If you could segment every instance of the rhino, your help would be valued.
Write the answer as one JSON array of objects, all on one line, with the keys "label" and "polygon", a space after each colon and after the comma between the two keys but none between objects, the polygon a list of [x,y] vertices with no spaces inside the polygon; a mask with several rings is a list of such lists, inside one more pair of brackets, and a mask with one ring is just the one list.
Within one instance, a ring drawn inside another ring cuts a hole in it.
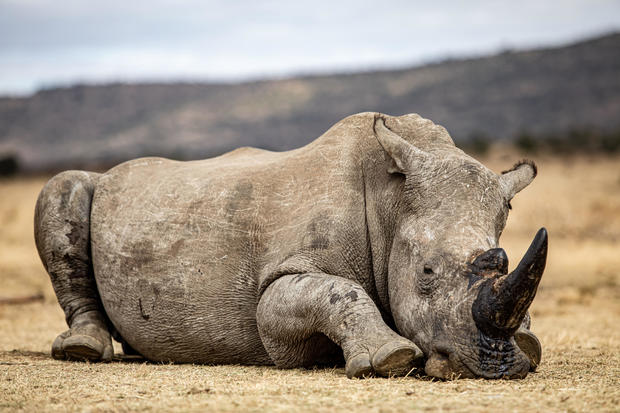
[{"label": "rhino", "polygon": [[162,362],[221,364],[274,365],[280,368],[344,365],[347,377],[406,375],[415,371],[439,378],[523,378],[540,363],[541,344],[531,331],[528,311],[545,268],[548,234],[542,227],[517,267],[509,274],[507,254],[497,245],[510,209],[510,200],[538,174],[534,162],[524,160],[498,175],[456,147],[446,129],[415,114],[394,117],[378,113],[359,113],[339,121],[320,137],[302,148],[281,153],[244,147],[211,159],[183,162],[154,157],[131,160],[102,173],[68,170],[53,177],[42,189],[35,207],[35,240],[41,260],[48,273],[69,328],[53,341],[51,353],[55,359],[105,361],[113,358],[112,338],[122,343],[123,352]]}]

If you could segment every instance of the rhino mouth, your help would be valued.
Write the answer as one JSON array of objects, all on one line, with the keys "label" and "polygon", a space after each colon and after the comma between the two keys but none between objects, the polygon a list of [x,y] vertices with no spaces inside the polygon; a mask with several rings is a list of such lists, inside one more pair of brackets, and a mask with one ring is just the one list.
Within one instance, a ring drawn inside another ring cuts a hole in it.
[{"label": "rhino mouth", "polygon": [[479,332],[478,344],[474,347],[474,351],[477,350],[477,354],[465,354],[460,358],[461,362],[461,366],[476,377],[482,377],[488,379],[512,379],[523,378],[528,374],[530,366],[529,360],[526,356],[520,349],[512,338],[508,339],[499,339],[486,336],[483,332]]},{"label": "rhino mouth", "polygon": [[513,339],[500,339],[489,337],[480,331],[477,338],[468,343],[460,343],[451,352],[441,347],[434,349],[430,356],[426,359],[425,372],[429,375],[437,378],[446,379],[469,378],[502,379],[517,379],[526,377],[530,368],[530,362],[526,355],[522,352]]}]

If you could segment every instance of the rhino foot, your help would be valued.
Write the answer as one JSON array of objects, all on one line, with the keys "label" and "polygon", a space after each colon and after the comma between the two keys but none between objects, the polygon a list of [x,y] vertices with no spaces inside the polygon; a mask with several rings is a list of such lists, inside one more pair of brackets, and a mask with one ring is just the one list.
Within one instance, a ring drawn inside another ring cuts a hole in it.
[{"label": "rhino foot", "polygon": [[535,335],[530,331],[522,327],[516,332],[514,337],[517,344],[522,351],[523,351],[530,361],[530,371],[534,372],[537,368],[541,361],[542,351],[541,343]]},{"label": "rhino foot", "polygon": [[423,358],[423,352],[413,343],[388,342],[378,349],[373,356],[372,363],[376,373],[381,376],[389,377],[390,376],[403,376],[410,372]]},{"label": "rhino foot", "polygon": [[54,359],[63,360],[102,361],[111,361],[113,354],[113,348],[110,334],[106,328],[100,325],[93,323],[83,323],[69,329],[58,336],[53,342],[51,354]]},{"label": "rhino foot", "polygon": [[347,361],[345,370],[348,378],[359,378],[377,375],[385,377],[396,376],[403,376],[408,373],[422,361],[423,355],[422,351],[414,344],[409,342],[395,341],[390,341],[381,346],[371,357],[366,353],[359,354],[351,358]]},{"label": "rhino foot", "polygon": [[348,378],[362,378],[369,377],[373,376],[374,372],[368,354],[362,353],[350,358],[346,363],[345,370],[346,374]]}]

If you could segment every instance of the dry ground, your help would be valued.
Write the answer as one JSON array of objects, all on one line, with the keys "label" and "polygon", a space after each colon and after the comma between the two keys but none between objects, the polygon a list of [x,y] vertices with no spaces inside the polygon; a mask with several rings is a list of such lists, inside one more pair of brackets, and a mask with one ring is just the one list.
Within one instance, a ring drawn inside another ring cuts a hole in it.
[{"label": "dry ground", "polygon": [[[448,382],[431,381],[426,378],[347,380],[342,369],[293,370],[283,371],[265,367],[170,365],[113,362],[109,364],[70,363],[52,360],[48,355],[52,341],[66,326],[47,277],[39,261],[32,239],[32,218],[35,199],[45,180],[41,178],[22,178],[0,182],[0,297],[12,297],[43,293],[45,300],[28,304],[0,305],[0,410],[114,411],[143,410],[203,411],[324,410],[387,411],[436,410],[486,411],[499,408],[509,411],[620,411],[620,157],[574,158],[559,159],[542,157],[537,159],[540,177],[513,201],[513,210],[502,240],[514,266],[538,228],[544,224],[550,232],[550,251],[547,269],[532,309],[533,329],[542,341],[544,352],[539,372],[519,381],[460,380]],[[509,167],[516,158],[496,149],[484,162],[497,172]]]}]

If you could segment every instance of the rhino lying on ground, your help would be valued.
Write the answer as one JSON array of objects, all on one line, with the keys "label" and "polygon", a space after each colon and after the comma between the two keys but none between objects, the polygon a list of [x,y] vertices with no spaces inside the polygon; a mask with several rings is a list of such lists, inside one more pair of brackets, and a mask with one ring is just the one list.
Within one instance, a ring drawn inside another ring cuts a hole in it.
[{"label": "rhino lying on ground", "polygon": [[211,160],[183,162],[151,157],[126,162],[102,174],[80,171],[66,171],[52,178],[43,189],[36,204],[35,236],[39,254],[48,272],[70,329],[58,336],[51,347],[54,359],[110,360],[113,355],[111,336],[123,343],[123,349],[157,361],[274,365],[285,368],[345,362],[346,376],[403,375],[420,366],[432,377],[522,378],[540,362],[540,343],[530,331],[528,311],[544,269],[547,249],[547,232],[541,228],[516,270],[507,274],[507,256],[497,243],[507,220],[510,199],[537,175],[533,162],[522,162],[498,176],[457,148],[444,128],[414,114],[398,117],[363,112],[338,122],[321,137],[301,149],[278,153],[244,147]]}]

